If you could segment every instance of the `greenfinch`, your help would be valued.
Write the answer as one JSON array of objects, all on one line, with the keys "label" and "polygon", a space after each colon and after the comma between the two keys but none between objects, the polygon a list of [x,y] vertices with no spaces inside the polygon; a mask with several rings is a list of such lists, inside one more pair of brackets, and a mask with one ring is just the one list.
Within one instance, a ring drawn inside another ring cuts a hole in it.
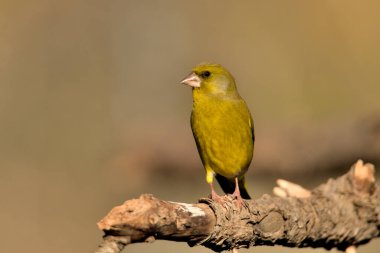
[{"label": "greenfinch", "polygon": [[192,72],[184,79],[180,83],[192,86],[193,107],[191,115],[191,126],[192,130],[200,157],[206,172],[206,180],[211,188],[211,199],[221,200],[213,188],[213,181],[215,177],[226,194],[232,194],[240,202],[244,199],[251,199],[246,189],[245,180],[244,176],[252,160],[254,147],[254,129],[253,120],[249,110],[245,102],[238,93],[235,81],[233,77],[228,70],[218,64],[202,64],[193,68]]}]

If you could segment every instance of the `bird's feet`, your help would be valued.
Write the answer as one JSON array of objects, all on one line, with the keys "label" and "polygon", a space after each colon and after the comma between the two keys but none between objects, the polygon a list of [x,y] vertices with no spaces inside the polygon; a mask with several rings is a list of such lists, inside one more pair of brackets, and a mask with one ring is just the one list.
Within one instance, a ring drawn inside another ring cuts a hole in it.
[{"label": "bird's feet", "polygon": [[240,193],[240,191],[238,183],[238,179],[236,176],[235,180],[235,184],[236,184],[234,193],[231,195],[234,197],[236,206],[239,208],[241,208],[242,207],[244,203]]},{"label": "bird's feet", "polygon": [[212,200],[224,206],[225,202],[224,198],[216,193],[216,192],[213,187],[213,185],[214,184],[210,183],[211,192],[210,197]]},{"label": "bird's feet", "polygon": [[234,202],[238,208],[241,208],[242,207],[244,203],[242,198],[240,194],[240,192],[236,193],[236,190],[232,195],[234,199]]},{"label": "bird's feet", "polygon": [[211,191],[210,198],[214,201],[222,205],[224,205],[225,201],[222,196],[218,195],[213,189]]}]

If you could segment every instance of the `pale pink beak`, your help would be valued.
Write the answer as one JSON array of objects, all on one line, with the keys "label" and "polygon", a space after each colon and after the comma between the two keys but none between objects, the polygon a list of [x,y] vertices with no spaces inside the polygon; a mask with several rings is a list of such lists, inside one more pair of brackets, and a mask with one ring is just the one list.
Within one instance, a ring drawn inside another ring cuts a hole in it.
[{"label": "pale pink beak", "polygon": [[193,87],[200,87],[201,85],[201,80],[193,71],[192,73],[181,81],[181,84],[185,84],[190,86]]}]

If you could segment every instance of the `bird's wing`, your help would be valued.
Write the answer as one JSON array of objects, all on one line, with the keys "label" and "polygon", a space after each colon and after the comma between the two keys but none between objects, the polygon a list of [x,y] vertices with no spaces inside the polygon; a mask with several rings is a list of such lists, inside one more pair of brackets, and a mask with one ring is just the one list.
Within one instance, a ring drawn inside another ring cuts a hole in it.
[{"label": "bird's wing", "polygon": [[251,129],[252,137],[252,141],[255,142],[254,126],[253,118],[252,117],[250,113],[249,114],[250,118],[249,119],[249,125]]}]

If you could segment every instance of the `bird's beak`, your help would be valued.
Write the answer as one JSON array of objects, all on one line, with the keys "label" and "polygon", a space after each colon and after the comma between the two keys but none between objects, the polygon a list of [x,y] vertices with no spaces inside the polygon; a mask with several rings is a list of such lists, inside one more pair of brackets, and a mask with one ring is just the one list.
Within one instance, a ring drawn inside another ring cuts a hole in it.
[{"label": "bird's beak", "polygon": [[201,85],[201,80],[193,71],[192,73],[181,81],[181,84],[190,85],[188,86],[195,87],[200,87]]}]

